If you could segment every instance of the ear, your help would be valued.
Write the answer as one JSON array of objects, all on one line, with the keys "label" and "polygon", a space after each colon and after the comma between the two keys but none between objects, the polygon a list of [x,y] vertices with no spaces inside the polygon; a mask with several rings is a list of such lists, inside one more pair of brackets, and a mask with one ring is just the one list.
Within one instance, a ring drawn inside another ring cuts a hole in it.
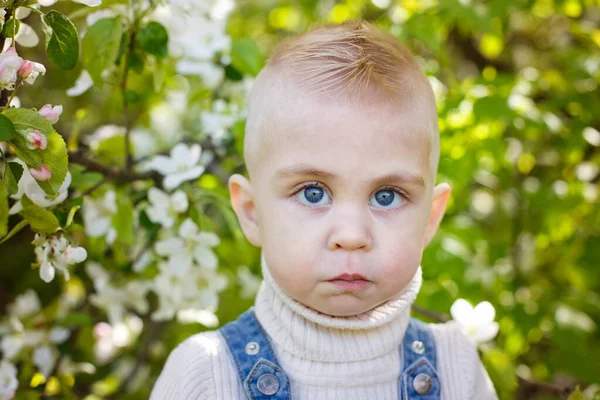
[{"label": "ear", "polygon": [[424,248],[428,245],[435,234],[444,215],[451,192],[450,186],[446,183],[441,183],[433,188],[432,205],[424,239]]},{"label": "ear", "polygon": [[262,246],[261,245],[258,222],[252,188],[248,179],[239,174],[235,174],[229,177],[228,183],[232,206],[238,218],[243,232],[250,243],[258,247]]}]

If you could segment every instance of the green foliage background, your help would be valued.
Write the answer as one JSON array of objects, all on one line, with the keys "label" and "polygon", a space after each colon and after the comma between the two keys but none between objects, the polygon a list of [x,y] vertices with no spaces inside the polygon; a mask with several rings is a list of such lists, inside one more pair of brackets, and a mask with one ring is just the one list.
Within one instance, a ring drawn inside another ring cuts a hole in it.
[{"label": "green foliage background", "polygon": [[[597,329],[600,318],[600,205],[598,201],[600,153],[598,143],[589,142],[590,129],[600,130],[600,1],[584,0],[397,1],[372,3],[364,0],[329,1],[241,1],[231,15],[227,29],[233,40],[232,65],[225,69],[229,81],[256,74],[272,50],[283,38],[305,31],[314,23],[363,18],[394,34],[418,56],[425,72],[439,82],[439,119],[441,139],[441,156],[438,180],[450,182],[454,192],[439,233],[423,256],[424,283],[416,304],[444,314],[459,296],[475,303],[486,299],[495,306],[501,331],[494,341],[481,346],[481,356],[502,399],[563,398],[552,386],[533,385],[533,381],[561,387],[578,385],[591,397],[600,387],[600,336]],[[68,139],[77,132],[83,136],[99,124],[123,121],[118,94],[109,89],[95,90],[75,99],[63,94],[75,79],[73,73],[51,66],[40,47],[22,52],[26,58],[40,60],[49,70],[35,89],[24,89],[20,96],[24,107],[47,103],[62,104],[71,119],[63,118],[56,129]],[[223,240],[217,250],[223,272],[235,283],[235,267],[247,264],[256,275],[260,273],[258,250],[246,243],[229,209],[225,177],[206,173],[196,187],[220,200],[207,205],[206,227],[212,227]],[[47,285],[28,266],[33,260],[30,232],[24,231],[0,247],[0,309],[29,287],[33,287],[47,305],[64,289],[60,278]],[[143,353],[154,382],[170,350],[185,338],[206,328],[169,322],[144,331],[141,340],[127,351],[133,355]],[[157,71],[142,67],[130,74],[134,112],[141,121],[149,118],[146,107],[160,97],[149,87]],[[227,173],[243,171],[242,149],[243,125],[243,120],[234,126],[219,168]],[[254,301],[239,297],[240,285],[232,284],[222,293],[218,316],[222,324],[236,317]],[[75,384],[86,389],[97,385],[118,386],[119,377],[110,374],[110,366],[92,376],[78,376]],[[219,90],[211,91],[195,80],[192,109],[198,112],[220,95]],[[61,349],[85,360],[91,348],[91,328],[82,322],[77,350]],[[98,160],[123,163],[124,150],[115,143]],[[152,385],[148,384],[120,398],[147,398]],[[192,127],[189,136],[200,141],[206,135]],[[110,269],[127,269],[127,263],[114,262]],[[176,86],[167,71],[165,86]]]}]

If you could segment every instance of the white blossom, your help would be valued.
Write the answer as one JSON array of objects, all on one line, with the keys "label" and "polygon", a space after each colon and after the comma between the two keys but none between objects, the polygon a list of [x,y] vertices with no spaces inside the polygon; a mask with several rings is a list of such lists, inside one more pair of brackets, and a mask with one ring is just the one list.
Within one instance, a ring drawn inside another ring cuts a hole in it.
[{"label": "white blossom", "polygon": [[116,198],[116,194],[112,189],[105,193],[103,198],[96,200],[86,196],[83,201],[82,214],[84,222],[86,234],[91,237],[105,237],[107,244],[112,244],[116,238],[116,231],[112,224],[112,217],[117,211]]},{"label": "white blossom", "polygon": [[166,4],[157,8],[154,13],[154,18],[165,26],[169,34],[169,53],[179,59],[175,69],[181,74],[201,76],[206,87],[215,88],[224,80],[224,72],[222,67],[215,65],[212,61],[216,53],[229,53],[231,46],[231,39],[226,32],[227,16],[235,6],[232,0],[222,1],[205,1],[199,2],[175,0],[171,0],[170,4]]},{"label": "white blossom", "polygon": [[9,308],[10,313],[18,318],[23,318],[28,316],[33,315],[40,311],[41,305],[39,298],[36,292],[32,289],[28,289],[26,292],[17,296],[14,302]]},{"label": "white blossom", "polygon": [[[75,2],[81,4],[86,5],[90,7],[94,7],[98,6],[102,4],[102,0],[72,0]],[[58,0],[38,0],[38,3],[42,6],[43,6],[47,7],[55,4]]]},{"label": "white blossom", "polygon": [[101,322],[96,324],[93,331],[96,341],[94,345],[94,352],[96,360],[99,364],[104,364],[112,359],[119,349],[131,345],[139,335],[143,328],[143,321],[135,315],[129,314],[119,321],[112,324]]},{"label": "white blossom", "polygon": [[148,198],[151,204],[146,210],[147,215],[152,222],[158,223],[167,228],[171,228],[174,224],[177,215],[185,212],[188,208],[188,198],[184,191],[179,190],[170,195],[156,188],[153,187],[149,189]]},{"label": "white blossom", "polygon": [[198,178],[205,170],[204,166],[198,165],[201,153],[201,145],[195,144],[190,147],[183,143],[180,143],[173,147],[170,153],[170,157],[162,155],[157,155],[147,164],[146,168],[155,170],[165,176],[163,185],[166,189],[171,190],[179,186],[185,181]]},{"label": "white blossom", "polygon": [[195,260],[200,266],[211,269],[216,269],[219,260],[210,248],[216,246],[221,242],[215,233],[206,231],[199,232],[198,226],[192,220],[188,218],[180,225],[178,232],[179,237],[172,237],[158,241],[155,245],[156,252],[160,255],[169,257],[168,265],[171,272],[176,275],[183,275],[187,273]]},{"label": "white blossom", "polygon": [[22,63],[23,59],[19,57],[14,47],[10,47],[5,51],[0,54],[0,89],[13,90],[15,83],[17,79],[17,73]]},{"label": "white blossom", "polygon": [[241,288],[240,295],[243,298],[250,298],[255,296],[261,284],[262,280],[261,278],[253,274],[247,266],[243,265],[238,267],[236,275],[237,275],[237,281]]},{"label": "white blossom", "polygon": [[42,346],[34,350],[33,357],[33,361],[43,375],[47,378],[49,377],[54,365],[55,361],[55,357],[52,350],[49,346]]},{"label": "white blossom", "polygon": [[127,307],[131,307],[141,314],[147,313],[149,309],[149,305],[146,296],[151,287],[150,282],[140,281],[131,281],[127,283],[122,287],[118,287],[111,284],[111,278],[109,273],[102,268],[100,264],[93,262],[88,262],[85,268],[88,275],[92,279],[96,293],[92,294],[90,298],[91,303],[107,312],[109,322],[114,325],[123,319]]},{"label": "white blossom", "polygon": [[[159,299],[159,308],[151,315],[151,319],[157,321],[163,321],[172,319],[181,310],[216,310],[219,302],[218,295],[227,285],[227,279],[215,270],[199,267],[191,268],[185,275],[181,276],[173,274],[168,264],[163,262],[158,264],[161,273],[154,278],[153,290],[157,295]],[[183,318],[189,316],[184,311]]]},{"label": "white blossom", "polygon": [[0,399],[4,399],[7,400],[12,399],[18,387],[17,369],[10,361],[6,360],[2,360],[0,363]]},{"label": "white blossom", "polygon": [[29,171],[25,163],[19,159],[16,158],[9,161],[16,162],[23,166],[23,173],[18,183],[18,192],[10,197],[18,201],[13,205],[9,211],[9,214],[13,215],[21,211],[22,207],[20,200],[24,194],[35,204],[40,207],[47,208],[62,203],[66,198],[68,194],[68,189],[72,180],[70,172],[67,172],[65,179],[59,188],[57,195],[53,196],[46,194],[40,187]]},{"label": "white blossom", "polygon": [[73,87],[67,89],[66,94],[71,97],[79,96],[84,93],[90,88],[94,85],[93,81],[87,70],[82,70],[79,77],[77,78]]},{"label": "white blossom", "polygon": [[233,115],[229,115],[226,110],[226,105],[225,100],[219,99],[214,102],[212,111],[208,111],[202,112],[200,117],[203,130],[214,139],[219,140],[223,138],[227,132],[229,128],[231,128],[238,118]]},{"label": "white blossom", "polygon": [[[15,42],[24,47],[34,47],[38,45],[39,41],[39,37],[33,28],[24,22],[22,21],[30,15],[31,11],[29,8],[19,7],[16,12],[16,19],[20,21],[20,25],[19,30],[15,36]],[[0,21],[3,25],[5,21],[5,13],[6,13],[4,9],[0,9]],[[6,42],[12,46],[11,40]],[[37,5],[33,4],[32,7],[37,8]]]},{"label": "white blossom", "polygon": [[53,281],[55,274],[55,269],[60,270],[64,275],[66,280],[70,279],[70,274],[68,269],[68,265],[72,265],[83,261],[87,258],[87,253],[85,249],[81,247],[74,247],[70,245],[68,240],[61,234],[48,236],[37,233],[33,242],[36,246],[34,251],[36,255],[38,264],[40,265],[40,278],[46,282]]},{"label": "white blossom", "polygon": [[499,327],[498,323],[494,322],[495,314],[495,310],[492,304],[486,301],[480,303],[473,307],[467,300],[458,298],[453,304],[450,309],[451,316],[458,324],[464,334],[476,343],[482,343],[491,340],[497,335]]},{"label": "white blossom", "polygon": [[46,119],[52,124],[54,124],[58,122],[59,118],[63,111],[63,109],[62,105],[58,105],[53,107],[51,104],[46,104],[37,112],[41,115]]}]

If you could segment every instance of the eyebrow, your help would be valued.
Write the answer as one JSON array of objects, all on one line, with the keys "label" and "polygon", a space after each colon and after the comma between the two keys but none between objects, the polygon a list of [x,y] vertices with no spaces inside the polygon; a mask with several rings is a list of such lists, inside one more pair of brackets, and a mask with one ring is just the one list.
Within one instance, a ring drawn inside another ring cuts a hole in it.
[{"label": "eyebrow", "polygon": [[[283,168],[275,172],[274,180],[279,180],[288,179],[297,176],[310,176],[322,179],[338,179],[339,177],[332,173],[316,169],[310,165],[300,164]],[[423,177],[414,173],[405,171],[383,175],[373,179],[373,184],[382,184],[386,182],[398,182],[425,187],[425,185]]]}]

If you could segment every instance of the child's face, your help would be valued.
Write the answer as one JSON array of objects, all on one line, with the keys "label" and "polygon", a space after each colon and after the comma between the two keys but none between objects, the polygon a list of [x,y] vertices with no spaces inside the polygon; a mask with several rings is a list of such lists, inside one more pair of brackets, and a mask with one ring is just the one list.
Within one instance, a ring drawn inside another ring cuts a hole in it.
[{"label": "child's face", "polygon": [[[355,315],[372,309],[399,293],[412,279],[420,263],[423,250],[435,232],[444,212],[450,191],[447,184],[434,187],[425,132],[417,132],[416,115],[398,108],[363,108],[321,102],[315,107],[296,106],[293,110],[276,110],[282,117],[270,127],[251,183],[239,174],[229,179],[232,202],[247,238],[255,245],[263,247],[263,254],[273,278],[290,297],[322,313],[339,316]],[[361,275],[369,281],[358,289],[344,288],[328,281],[344,273]]]}]

